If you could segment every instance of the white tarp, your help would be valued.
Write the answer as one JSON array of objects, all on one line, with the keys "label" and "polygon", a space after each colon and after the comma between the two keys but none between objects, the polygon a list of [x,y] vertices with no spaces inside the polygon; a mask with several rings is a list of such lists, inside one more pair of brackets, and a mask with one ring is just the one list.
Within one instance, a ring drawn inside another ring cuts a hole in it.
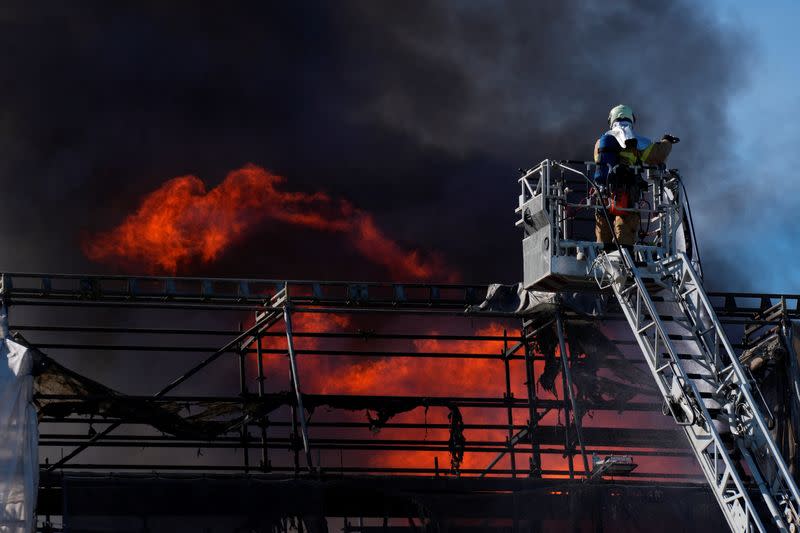
[{"label": "white tarp", "polygon": [[585,315],[598,316],[604,314],[605,302],[594,293],[558,293],[527,290],[520,283],[515,285],[493,284],[488,286],[485,299],[481,304],[468,306],[467,313],[511,313],[532,318],[541,315],[551,319],[554,312],[562,303],[572,310]]},{"label": "white tarp", "polygon": [[0,344],[0,533],[29,533],[35,530],[35,511],[38,486],[38,432],[36,411],[32,402],[33,390],[32,358],[27,348],[9,339],[1,339]]}]

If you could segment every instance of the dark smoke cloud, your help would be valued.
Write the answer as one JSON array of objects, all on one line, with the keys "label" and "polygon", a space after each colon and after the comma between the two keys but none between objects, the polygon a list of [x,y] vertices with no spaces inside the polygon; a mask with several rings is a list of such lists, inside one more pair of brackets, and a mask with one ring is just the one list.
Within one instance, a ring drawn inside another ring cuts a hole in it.
[{"label": "dark smoke cloud", "polygon": [[[517,281],[521,275],[520,237],[513,225],[517,194],[516,169],[547,157],[589,159],[594,141],[604,130],[608,107],[624,101],[637,109],[642,134],[658,136],[667,129],[683,137],[672,162],[697,176],[706,171],[720,172],[706,154],[724,159],[727,148],[725,106],[745,73],[737,33],[720,27],[692,1],[598,2],[593,0],[405,2],[348,1],[288,2],[108,2],[55,4],[47,11],[13,0],[0,5],[0,165],[4,252],[0,266],[5,271],[110,271],[114,266],[89,262],[81,253],[80,240],[115,226],[167,178],[192,173],[214,186],[230,171],[251,161],[287,178],[290,189],[325,190],[375,214],[383,230],[408,246],[441,251],[466,281]],[[334,279],[388,279],[386,270],[369,264],[337,236],[272,224],[264,226],[212,264],[184,270],[179,274]],[[192,365],[188,357],[52,350],[61,363],[127,393],[151,393]],[[155,325],[161,314],[49,313],[18,306],[12,309],[12,323]],[[207,371],[180,390],[207,394],[236,387],[238,376],[229,369]],[[171,326],[226,328],[228,316],[213,315],[205,322],[170,316]],[[284,376],[270,376],[270,386],[285,388]],[[217,345],[218,339],[193,339],[192,343]],[[94,334],[86,342],[104,342]]]},{"label": "dark smoke cloud", "polygon": [[[624,101],[635,107],[642,134],[658,137],[667,129],[683,137],[672,162],[697,176],[721,171],[706,154],[726,154],[726,103],[744,76],[735,30],[716,26],[711,16],[691,2],[598,2],[573,0],[554,2],[245,2],[208,7],[196,2],[157,2],[127,7],[120,3],[71,4],[43,13],[19,1],[0,10],[0,82],[3,203],[4,270],[95,271],[111,267],[89,263],[80,253],[79,239],[118,224],[145,194],[172,176],[194,173],[214,185],[230,170],[250,161],[287,177],[291,188],[330,191],[375,214],[383,229],[410,246],[441,250],[469,281],[518,280],[521,270],[518,235],[513,226],[517,190],[515,169],[546,157],[589,159],[594,139],[603,131],[608,107]],[[386,272],[364,263],[335,238],[273,226],[261,229],[215,264],[180,273],[262,277],[386,279]]]}]

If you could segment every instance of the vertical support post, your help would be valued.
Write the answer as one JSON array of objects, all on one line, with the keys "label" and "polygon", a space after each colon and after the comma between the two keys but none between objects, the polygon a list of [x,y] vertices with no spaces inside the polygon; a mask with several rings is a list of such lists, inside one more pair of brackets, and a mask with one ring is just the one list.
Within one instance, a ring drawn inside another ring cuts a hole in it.
[{"label": "vertical support post", "polygon": [[[291,428],[290,441],[293,459],[293,463],[295,476],[299,475],[300,467],[299,448],[297,444],[299,436],[298,425],[299,427],[298,416],[298,410],[295,402],[290,404]],[[292,393],[297,394],[294,383],[292,370],[290,365],[289,370],[289,386]],[[284,326],[287,328],[286,323]]]},{"label": "vertical support post", "polygon": [[244,460],[244,469],[245,473],[249,473],[249,454],[248,439],[249,435],[248,430],[248,423],[245,414],[245,408],[247,395],[248,393],[246,379],[246,355],[245,353],[246,347],[241,347],[239,353],[240,394],[242,402],[242,412],[244,417],[244,421],[241,427],[240,431]]},{"label": "vertical support post", "polygon": [[587,455],[583,441],[580,414],[574,394],[572,383],[568,352],[565,340],[563,325],[563,318],[559,309],[556,316],[557,331],[559,342],[559,347],[563,368],[563,382],[565,390],[565,401],[568,397],[572,406],[574,423],[577,436],[582,456],[585,475],[588,478],[591,472],[589,467]]},{"label": "vertical support post", "polygon": [[287,343],[292,381],[296,396],[297,416],[300,422],[303,446],[309,471],[313,472],[313,463],[309,443],[308,430],[305,418],[305,413],[302,401],[302,396],[297,368],[296,356],[293,343],[292,324],[290,305],[287,293],[287,301],[284,307],[284,320],[286,329]]},{"label": "vertical support post", "polygon": [[551,217],[550,224],[550,243],[553,250],[557,250],[558,234],[560,230],[560,226],[558,221],[562,218],[561,207],[560,202],[555,202],[555,208],[553,205],[552,194],[553,196],[551,170],[552,164],[550,160],[547,160],[544,170],[545,174],[545,180],[546,188],[543,189],[543,200],[548,208]]},{"label": "vertical support post", "polygon": [[[240,390],[241,406],[243,417],[243,422],[240,431],[240,441],[242,445],[243,455],[244,472],[249,474],[248,422],[245,415],[246,399],[248,394],[246,379],[246,347],[243,343],[238,346],[238,360],[240,384]],[[239,322],[239,332],[242,333],[242,324]]]},{"label": "vertical support post", "polygon": [[[296,445],[298,434],[298,424],[297,409],[294,403],[290,406],[291,416],[291,433],[290,440],[292,448],[293,456],[294,474],[298,475],[300,470],[299,453],[299,449]],[[293,391],[294,387],[290,378],[290,385]]]},{"label": "vertical support post", "polygon": [[505,399],[508,403],[507,408],[508,434],[507,443],[509,450],[512,474],[512,477],[516,478],[516,460],[514,448],[512,441],[514,435],[513,420],[513,410],[511,404],[513,398],[513,394],[511,390],[510,363],[509,358],[510,357],[508,344],[507,331],[504,327],[503,336],[503,358],[505,374],[505,380],[506,388]]},{"label": "vertical support post", "polygon": [[[788,408],[789,420],[796,432],[800,425],[800,409],[798,409],[798,401],[800,401],[800,368],[798,364],[797,354],[793,348],[794,338],[791,322],[788,312],[785,296],[781,296],[781,325],[780,327],[789,351],[789,357],[786,357],[788,374],[789,404]],[[794,463],[792,466],[796,471],[800,471],[800,453],[795,458]],[[797,306],[800,307],[800,301]]]},{"label": "vertical support post", "polygon": [[526,325],[523,320],[521,332],[523,338],[525,359],[524,359],[526,374],[526,387],[528,399],[529,411],[529,428],[528,433],[532,449],[531,464],[531,477],[541,477],[541,457],[537,429],[538,425],[536,383],[536,378],[534,368],[534,354],[530,344],[529,333]]},{"label": "vertical support post", "polygon": [[[563,396],[562,409],[564,412],[564,439],[565,452],[568,462],[569,478],[574,480],[574,461],[573,457],[574,453],[574,447],[571,442],[570,437],[570,428],[571,424],[570,411],[571,411],[568,393],[568,386],[566,378],[566,373],[562,371],[562,382]],[[560,352],[560,357],[564,360],[564,352]]]},{"label": "vertical support post", "polygon": [[[263,355],[261,343],[262,339],[260,332],[256,337],[256,351],[257,361],[258,383],[258,392],[259,400],[263,402],[265,391],[265,377],[263,365]],[[268,420],[266,416],[261,422],[261,469],[268,472],[271,468],[268,453],[266,424]]]},{"label": "vertical support post", "polygon": [[7,274],[2,274],[0,277],[0,340],[5,339],[9,337],[9,331],[8,310],[7,301],[8,291],[10,288],[10,279]]},{"label": "vertical support post", "polygon": [[[565,202],[558,202],[558,208],[559,220],[561,220],[561,234],[559,240],[565,240],[569,238],[569,230],[566,204],[567,196],[565,191],[567,190],[565,171],[561,168],[558,185],[559,194],[563,192]],[[555,244],[558,241],[554,241]]]}]

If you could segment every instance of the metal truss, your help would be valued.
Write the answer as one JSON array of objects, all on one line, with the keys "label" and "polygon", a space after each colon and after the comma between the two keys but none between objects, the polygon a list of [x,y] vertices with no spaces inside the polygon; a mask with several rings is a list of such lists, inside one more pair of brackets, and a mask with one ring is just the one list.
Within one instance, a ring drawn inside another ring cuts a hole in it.
[{"label": "metal truss", "polygon": [[[645,463],[650,460],[687,461],[692,454],[671,429],[643,429],[634,421],[627,427],[590,424],[577,412],[616,414],[620,407],[610,402],[582,406],[573,381],[569,339],[562,322],[585,320],[563,310],[546,323],[525,321],[499,313],[467,313],[467,306],[480,302],[488,287],[482,285],[333,282],[134,277],[105,277],[7,273],[2,275],[2,303],[8,308],[9,328],[57,360],[79,354],[84,360],[139,356],[159,361],[187,361],[185,369],[153,387],[155,394],[130,393],[125,399],[153,406],[175,403],[237,406],[242,413],[254,405],[279,406],[266,416],[251,415],[237,432],[206,439],[157,433],[144,421],[118,417],[68,415],[41,419],[40,450],[50,460],[43,465],[42,486],[45,491],[68,472],[157,472],[302,476],[411,475],[470,478],[589,478],[591,455],[625,454]],[[405,358],[488,362],[503,370],[495,393],[479,397],[426,391],[423,395],[311,393],[299,377],[321,361],[331,358],[370,361]],[[732,331],[771,323],[748,314],[783,296],[788,317],[797,317],[796,296],[722,293],[710,295],[721,321]],[[436,460],[454,451],[446,435],[452,425],[426,419],[427,408],[492,411],[491,421],[464,418],[463,431],[488,435],[467,439],[462,451],[483,458],[479,465],[454,470]],[[553,397],[536,387],[545,358],[532,347],[543,327],[555,328],[561,355],[561,397]],[[375,327],[317,332],[297,327],[297,318],[308,313],[349,316],[371,320]],[[420,407],[407,418],[383,422],[380,433],[371,434],[372,423],[359,417],[338,415],[358,410],[392,410],[399,405]],[[641,480],[669,483],[700,480],[694,473],[641,469],[624,478],[628,484]],[[204,392],[210,371],[219,373],[222,365],[226,374],[238,374],[238,391]],[[430,453],[429,465],[410,465],[370,460],[397,453]],[[658,401],[634,399],[625,404],[623,416],[657,412],[661,406]],[[285,375],[268,374],[263,362],[270,357],[285,357]],[[477,326],[498,320],[506,330],[502,335],[473,333]],[[631,365],[644,363],[635,357],[636,340],[624,336],[614,340],[631,355]],[[414,343],[438,343],[440,348],[408,347]],[[480,345],[489,341],[499,348],[489,353]],[[474,348],[449,350],[452,341]],[[624,315],[611,313],[609,321],[620,323]],[[524,381],[524,395],[514,396],[520,381]],[[419,326],[437,321],[437,332]],[[315,340],[314,346],[303,346],[301,341]],[[279,392],[269,387],[279,380]]]},{"label": "metal truss", "polygon": [[[599,259],[603,278],[597,282],[613,289],[671,414],[684,431],[708,482],[733,531],[765,531],[770,522],[781,530],[789,531],[798,521],[797,509],[800,498],[796,485],[768,431],[762,412],[754,397],[752,379],[746,375],[686,253],[637,267],[627,250],[622,249],[617,260],[606,254]],[[758,485],[767,509],[765,515],[759,512],[749,494],[747,484],[751,478]],[[733,455],[735,447],[748,466],[745,472]]]}]

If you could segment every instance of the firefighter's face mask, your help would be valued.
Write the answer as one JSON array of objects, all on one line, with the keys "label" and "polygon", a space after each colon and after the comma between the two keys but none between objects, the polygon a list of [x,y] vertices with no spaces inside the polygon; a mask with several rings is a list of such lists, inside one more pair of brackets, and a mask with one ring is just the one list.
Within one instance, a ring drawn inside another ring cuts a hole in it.
[{"label": "firefighter's face mask", "polygon": [[637,137],[633,130],[633,126],[629,120],[620,120],[614,122],[609,132],[618,142],[623,149],[629,141],[636,141]]}]

